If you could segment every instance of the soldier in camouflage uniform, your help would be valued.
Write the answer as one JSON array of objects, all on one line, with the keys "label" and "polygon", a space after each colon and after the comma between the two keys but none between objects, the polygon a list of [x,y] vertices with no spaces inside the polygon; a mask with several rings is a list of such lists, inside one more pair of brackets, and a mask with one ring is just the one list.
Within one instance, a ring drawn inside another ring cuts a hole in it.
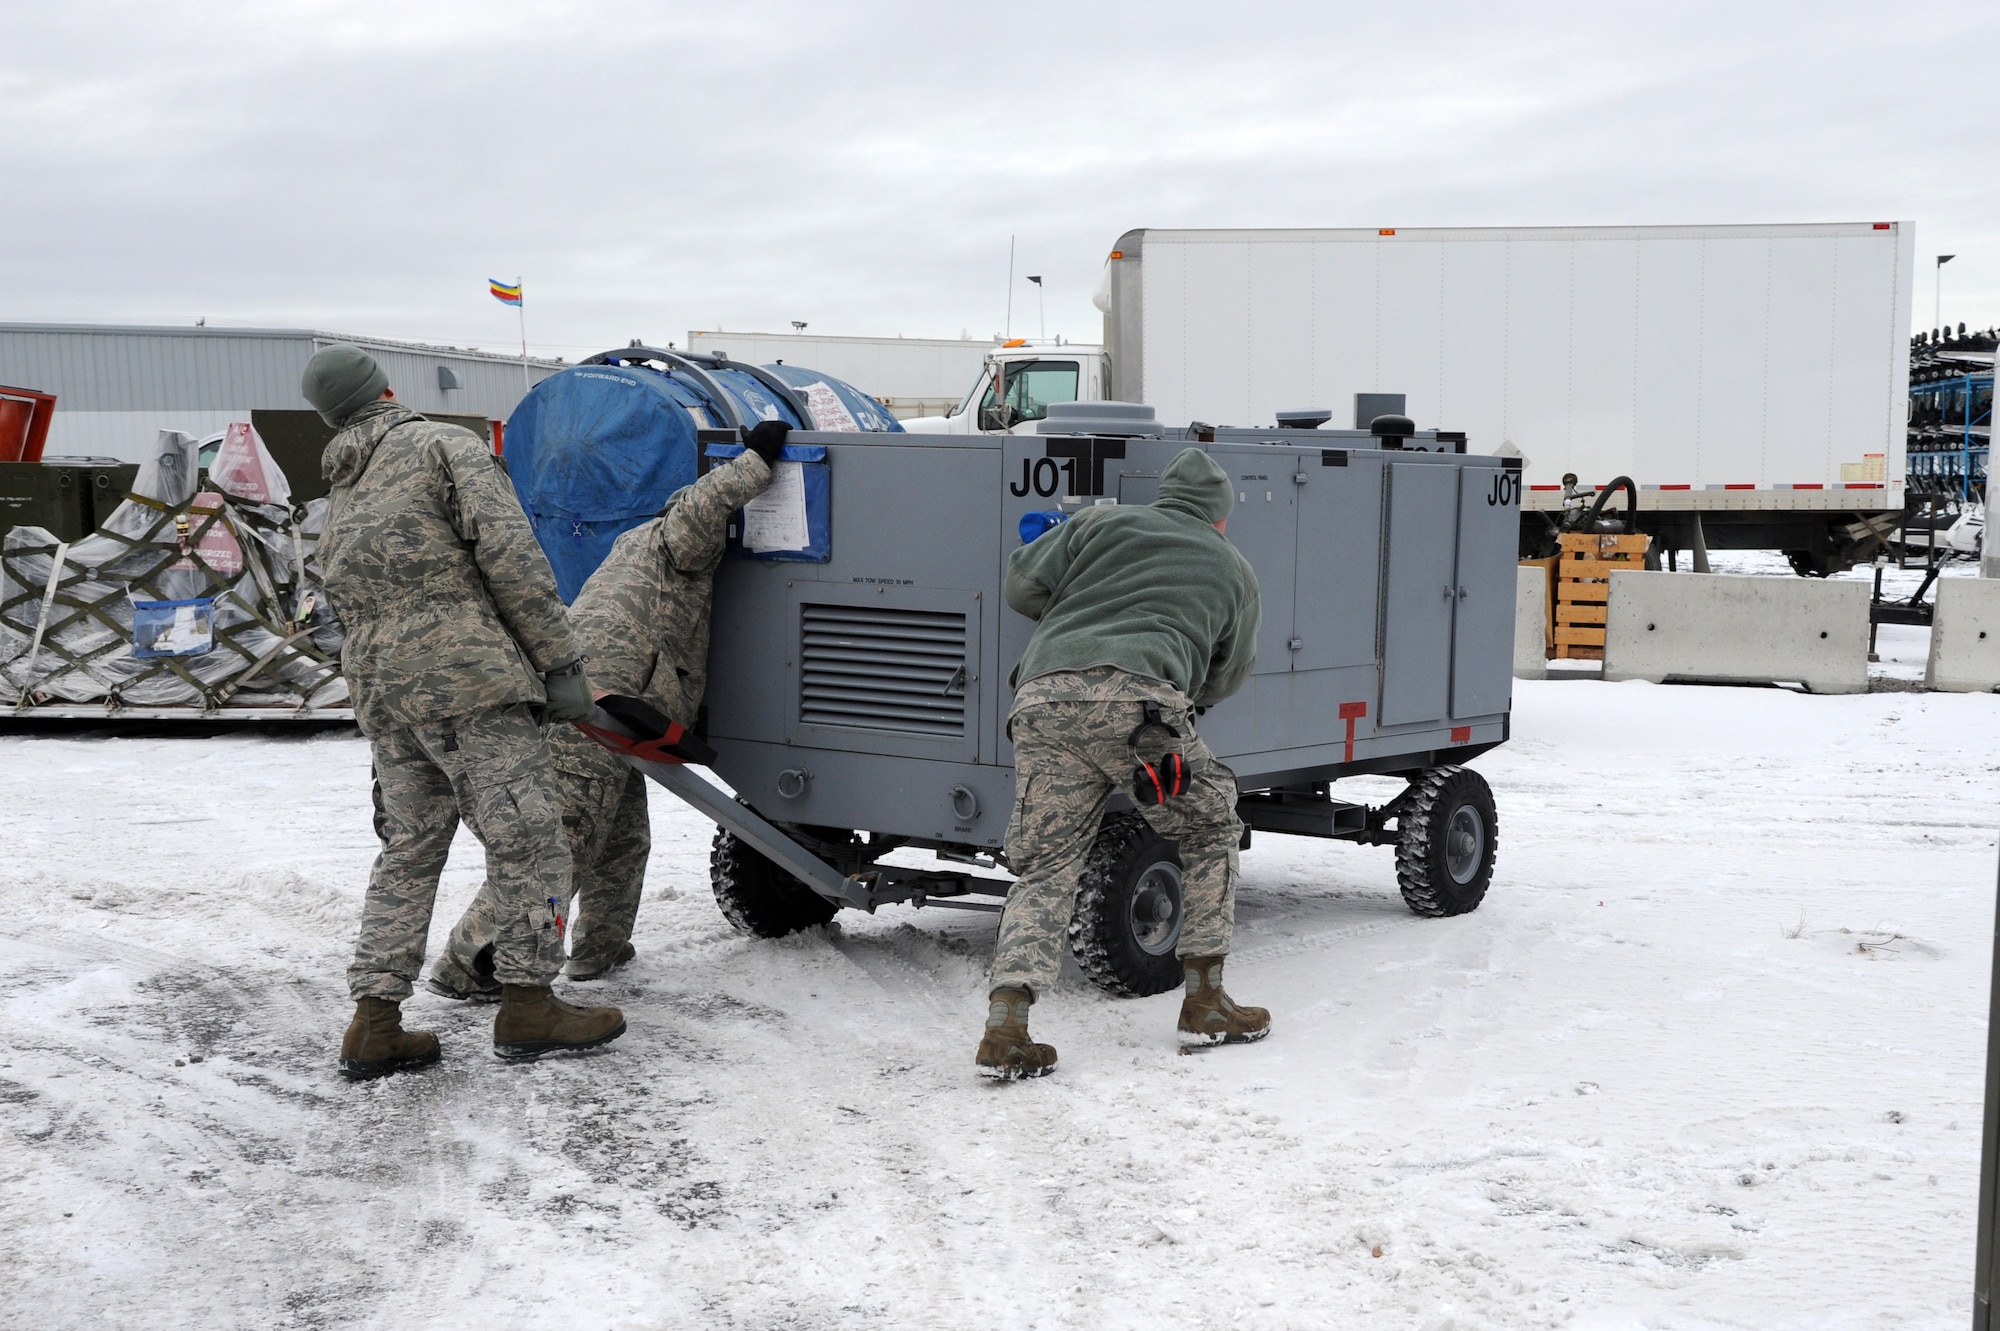
[{"label": "soldier in camouflage uniform", "polygon": [[480,897],[497,924],[494,970],[504,998],[494,1028],[495,1051],[512,1058],[603,1043],[625,1029],[616,1008],[574,1008],[555,999],[549,987],[562,957],[558,904],[568,897],[569,872],[547,752],[531,708],[574,717],[590,709],[589,686],[547,562],[503,471],[483,440],[458,427],[432,423],[396,403],[378,364],[359,348],[339,344],[315,354],[302,379],[302,393],[338,431],[322,460],[333,490],[318,553],[325,590],[346,631],[341,663],[359,726],[373,744],[379,853],[372,871],[349,986],[358,1008],[342,1045],[342,1072],[357,1079],[435,1061],[439,1047],[433,1034],[402,1030],[399,1006],[419,972],[440,873],[461,817],[486,846],[487,878]]},{"label": "soldier in camouflage uniform", "polygon": [[1017,550],[1010,558],[1005,590],[1010,606],[1039,622],[1013,678],[1018,689],[1008,725],[1016,762],[1016,802],[1005,841],[1009,865],[1018,876],[1006,902],[991,972],[987,1027],[974,1059],[981,1074],[1005,1079],[1045,1075],[1054,1068],[1057,1051],[1028,1037],[1027,1008],[1057,980],[1082,871],[1114,789],[1131,781],[1135,765],[1178,750],[1188,766],[1186,791],[1140,811],[1161,837],[1176,840],[1183,865],[1183,927],[1177,944],[1186,987],[1177,1029],[1184,1043],[1247,1042],[1269,1033],[1269,1013],[1235,1004],[1222,988],[1222,967],[1231,937],[1240,835],[1235,778],[1195,733],[1195,706],[1218,702],[1236,692],[1253,667],[1260,614],[1255,572],[1223,536],[1233,499],[1227,475],[1204,452],[1190,447],[1163,471],[1159,499],[1150,506],[1095,506]]},{"label": "soldier in camouflage uniform", "polygon": [[[768,486],[789,427],[771,420],[750,430],[745,451],[674,494],[656,518],[620,536],[603,564],[591,575],[569,611],[570,624],[589,659],[594,684],[603,692],[638,697],[672,720],[691,727],[705,694],[714,575],[724,553],[728,519]],[[567,973],[573,981],[594,979],[636,955],[630,940],[650,849],[646,777],[571,726],[555,726],[548,735],[573,857],[577,906]],[[431,986],[449,995],[492,939],[496,926],[490,916],[470,911],[454,930]]]}]

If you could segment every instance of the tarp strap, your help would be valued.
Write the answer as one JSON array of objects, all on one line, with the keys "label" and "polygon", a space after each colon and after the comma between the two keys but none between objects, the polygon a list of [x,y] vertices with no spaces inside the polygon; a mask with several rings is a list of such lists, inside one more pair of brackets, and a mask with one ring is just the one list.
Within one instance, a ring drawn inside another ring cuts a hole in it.
[{"label": "tarp strap", "polygon": [[29,697],[35,680],[34,672],[68,548],[68,542],[60,540],[55,548],[48,580],[43,593],[37,625],[26,657],[28,678],[25,683],[19,684],[15,710],[19,710]]}]

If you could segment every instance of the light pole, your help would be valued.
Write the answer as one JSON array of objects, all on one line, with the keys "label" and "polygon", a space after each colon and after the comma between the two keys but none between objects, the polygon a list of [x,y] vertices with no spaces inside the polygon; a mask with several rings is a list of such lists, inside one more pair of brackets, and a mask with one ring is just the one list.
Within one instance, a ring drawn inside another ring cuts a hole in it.
[{"label": "light pole", "polygon": [[1036,285],[1038,290],[1038,318],[1039,336],[1041,340],[1046,340],[1045,307],[1043,289],[1043,280],[1041,276],[1029,276],[1025,279]]},{"label": "light pole", "polygon": [[1991,1305],[1996,1290],[1995,1269],[1996,1210],[2000,1208],[2000,1177],[1996,1177],[1996,1169],[2000,1169],[2000,914],[1996,914],[1993,978],[1989,992],[1989,1016],[1981,1159],[1976,1235],[1973,1314],[1971,1324],[1975,1331],[1990,1331]]},{"label": "light pole", "polygon": [[1936,263],[1934,289],[1934,311],[1933,330],[1941,329],[1941,271],[1943,266],[1954,258],[1953,254],[1936,255]]}]

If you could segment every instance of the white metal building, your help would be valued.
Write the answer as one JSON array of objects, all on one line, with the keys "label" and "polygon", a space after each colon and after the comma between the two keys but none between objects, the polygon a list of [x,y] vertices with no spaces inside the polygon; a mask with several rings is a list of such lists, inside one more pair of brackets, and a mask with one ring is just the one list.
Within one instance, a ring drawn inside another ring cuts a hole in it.
[{"label": "white metal building", "polygon": [[[338,341],[366,348],[382,364],[399,399],[416,411],[505,420],[525,393],[522,359],[500,354],[306,330],[233,328],[0,323],[0,384],[55,394],[58,398],[45,455],[86,455],[141,461],[160,428],[180,429],[199,437],[248,418],[252,410],[308,410],[298,387],[305,365],[318,349]],[[565,367],[560,361],[529,360],[525,380],[537,381]]]},{"label": "white metal building", "polygon": [[898,419],[943,414],[958,405],[978,378],[986,356],[995,349],[993,342],[962,339],[859,337],[695,330],[688,333],[688,349],[701,353],[725,352],[730,358],[761,365],[781,361],[834,376],[883,402]]}]

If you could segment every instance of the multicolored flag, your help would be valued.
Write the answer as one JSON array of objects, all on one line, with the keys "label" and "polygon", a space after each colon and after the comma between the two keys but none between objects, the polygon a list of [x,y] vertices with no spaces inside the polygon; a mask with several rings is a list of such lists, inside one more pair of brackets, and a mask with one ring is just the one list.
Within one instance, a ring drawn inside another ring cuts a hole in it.
[{"label": "multicolored flag", "polygon": [[494,279],[489,279],[489,286],[491,294],[503,303],[518,306],[523,303],[522,287],[519,283],[508,285]]}]

